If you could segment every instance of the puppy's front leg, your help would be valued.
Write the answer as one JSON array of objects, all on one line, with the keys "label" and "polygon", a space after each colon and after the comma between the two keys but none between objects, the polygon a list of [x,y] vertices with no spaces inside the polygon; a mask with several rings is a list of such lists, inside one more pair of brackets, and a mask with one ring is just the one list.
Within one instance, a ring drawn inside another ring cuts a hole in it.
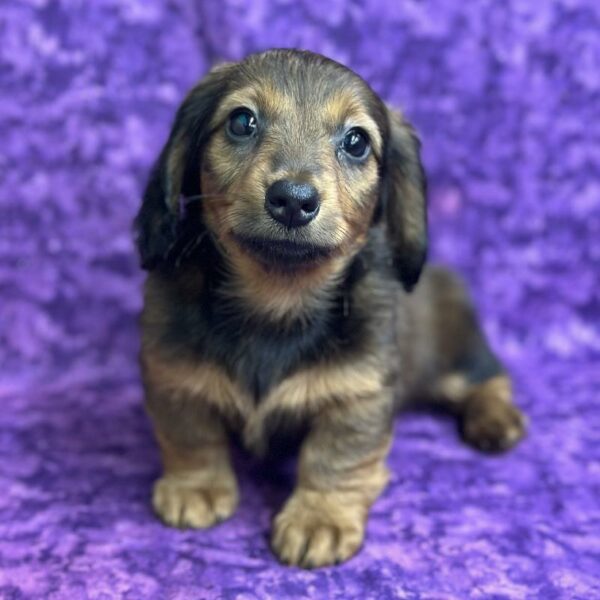
[{"label": "puppy's front leg", "polygon": [[361,545],[370,506],[385,487],[389,476],[385,461],[390,445],[392,421],[392,397],[383,396],[351,401],[346,407],[342,404],[327,410],[318,416],[301,450],[297,487],[275,520],[271,546],[282,562],[309,568],[335,564],[346,560],[356,553]]},{"label": "puppy's front leg", "polygon": [[159,410],[152,410],[157,440],[160,447],[164,471],[163,476],[155,482],[152,499],[153,507],[158,516],[168,525],[179,527],[206,528],[231,516],[238,504],[238,488],[230,460],[228,441],[222,424],[216,416],[193,406],[192,410],[168,402]]}]

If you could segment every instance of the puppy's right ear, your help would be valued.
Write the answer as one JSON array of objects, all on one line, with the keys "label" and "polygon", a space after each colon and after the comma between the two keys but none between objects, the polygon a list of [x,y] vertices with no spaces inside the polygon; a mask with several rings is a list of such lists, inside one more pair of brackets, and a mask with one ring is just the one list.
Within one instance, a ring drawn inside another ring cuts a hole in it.
[{"label": "puppy's right ear", "polygon": [[192,89],[178,109],[168,140],[152,170],[143,197],[142,204],[134,222],[135,237],[142,268],[150,271],[167,262],[170,250],[174,247],[178,239],[180,227],[179,217],[181,197],[195,196],[200,194],[200,172],[203,147],[211,134],[210,123],[213,114],[227,87],[233,65],[225,64],[215,68],[198,84]]}]

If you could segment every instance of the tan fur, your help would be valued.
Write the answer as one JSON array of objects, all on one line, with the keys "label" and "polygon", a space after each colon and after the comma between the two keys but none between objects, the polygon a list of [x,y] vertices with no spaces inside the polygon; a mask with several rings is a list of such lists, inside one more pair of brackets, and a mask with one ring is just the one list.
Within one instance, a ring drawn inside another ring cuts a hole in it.
[{"label": "tan fur", "polygon": [[463,433],[466,440],[473,445],[483,451],[495,452],[508,449],[520,440],[524,435],[527,424],[527,419],[513,403],[511,382],[507,376],[499,376],[488,380],[477,386],[472,386],[464,400],[463,419]]},{"label": "tan fur", "polygon": [[368,403],[370,397],[375,396],[384,389],[383,372],[376,357],[371,363],[361,360],[344,362],[340,364],[322,365],[300,371],[287,378],[273,390],[257,405],[245,390],[225,373],[218,365],[206,363],[197,364],[179,359],[171,360],[155,352],[149,351],[142,354],[142,365],[147,383],[156,393],[165,394],[173,404],[183,399],[192,398],[194,403],[210,405],[232,423],[240,423],[246,445],[258,453],[264,452],[264,426],[269,415],[276,411],[284,411],[292,415],[313,415],[342,400],[346,408],[351,407],[353,402]]},{"label": "tan fur", "polygon": [[339,275],[347,261],[346,257],[341,257],[336,260],[292,277],[279,277],[275,274],[269,278],[265,278],[264,269],[241,251],[234,248],[229,256],[236,275],[227,290],[228,296],[240,299],[253,312],[267,316],[278,321],[291,321],[308,314],[313,309],[321,306],[327,301],[328,293],[337,283]]},{"label": "tan fur", "polygon": [[273,548],[283,562],[310,568],[345,561],[357,552],[363,542],[367,515],[371,505],[387,485],[389,473],[384,461],[389,450],[390,436],[386,435],[379,446],[355,459],[331,464],[327,459],[331,452],[331,441],[317,431],[304,446],[300,459],[298,486],[274,521],[272,541]]},{"label": "tan fur", "polygon": [[234,511],[238,502],[237,484],[230,463],[227,440],[224,434],[193,448],[177,446],[163,435],[159,428],[157,435],[164,467],[164,474],[155,484],[153,494],[153,507],[159,517],[167,524],[179,527],[208,527],[230,516]]},{"label": "tan fur", "polygon": [[[358,551],[363,542],[367,515],[372,501],[358,487],[356,492],[325,491],[300,488],[294,492],[274,521],[273,528],[272,547],[282,562],[307,568],[313,568],[342,562],[348,559]],[[382,476],[379,491],[385,487],[387,479]]]},{"label": "tan fur", "polygon": [[470,387],[464,375],[457,373],[453,373],[441,378],[436,387],[435,394],[443,399],[456,404],[460,404],[463,403],[469,391]]},{"label": "tan fur", "polygon": [[323,119],[327,122],[335,126],[341,122],[353,127],[361,127],[367,131],[370,137],[375,155],[378,159],[381,158],[383,147],[383,142],[377,126],[370,115],[364,109],[364,105],[360,96],[353,90],[339,90],[322,108]]},{"label": "tan fur", "polygon": [[234,417],[241,415],[247,415],[248,407],[252,407],[252,402],[247,393],[241,388],[217,365],[207,363],[195,364],[189,361],[177,360],[170,360],[157,354],[148,353],[142,353],[142,366],[146,375],[147,382],[156,390],[167,394],[174,403],[180,398],[193,397],[195,402],[207,403],[214,407],[225,416]]},{"label": "tan fur", "polygon": [[341,364],[323,365],[303,370],[287,378],[266,397],[255,410],[249,413],[244,428],[244,439],[248,447],[252,448],[259,453],[263,453],[265,437],[264,425],[269,415],[276,411],[285,411],[292,416],[314,416],[341,402],[347,410],[351,410],[360,403],[369,405],[369,399],[377,396],[384,389],[383,373],[380,367],[374,361],[370,364],[364,361],[349,361]]},{"label": "tan fur", "polygon": [[476,386],[475,394],[491,397],[505,403],[511,403],[513,394],[512,389],[512,384],[509,378],[505,375],[501,375],[487,380],[478,386]]},{"label": "tan fur", "polygon": [[222,123],[233,110],[239,107],[246,107],[251,109],[255,112],[260,112],[266,115],[272,119],[292,112],[295,108],[293,99],[289,96],[281,92],[272,82],[264,81],[236,90],[223,100],[211,121],[211,125],[215,127]]},{"label": "tan fur", "polygon": [[177,205],[179,192],[183,175],[183,165],[187,148],[183,140],[179,139],[174,142],[173,149],[168,159],[167,168],[170,175],[169,179],[170,183],[169,187],[166,191],[166,201],[173,210],[177,210]]},{"label": "tan fur", "polygon": [[384,385],[382,369],[375,360],[369,362],[362,359],[358,361],[350,361],[337,365],[322,364],[316,367],[303,370],[287,378],[266,398],[265,403],[287,409],[312,412],[321,405],[323,401],[335,399],[343,399],[346,404],[355,400],[367,398],[380,392]]}]

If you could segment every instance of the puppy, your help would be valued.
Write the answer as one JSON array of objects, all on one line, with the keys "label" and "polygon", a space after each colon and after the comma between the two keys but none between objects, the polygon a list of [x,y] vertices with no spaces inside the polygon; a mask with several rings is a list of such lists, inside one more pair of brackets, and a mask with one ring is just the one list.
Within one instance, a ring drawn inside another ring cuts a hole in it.
[{"label": "puppy", "polygon": [[137,242],[143,268],[148,270],[142,319],[141,361],[147,406],[162,455],[164,474],[154,485],[152,507],[165,524],[203,529],[231,516],[239,500],[228,449],[230,434],[236,434],[250,451],[265,455],[276,437],[302,432],[296,489],[273,521],[272,549],[282,562],[307,568],[328,565],[349,559],[361,547],[369,508],[388,482],[387,458],[395,409],[414,399],[445,404],[456,414],[465,441],[484,451],[502,451],[514,445],[524,434],[524,418],[513,404],[509,378],[487,344],[464,288],[446,271],[424,267],[427,249],[425,180],[416,133],[400,113],[392,112],[360,77],[338,63],[307,51],[273,50],[213,69],[187,96],[176,115],[170,136],[153,170],[136,220]]}]

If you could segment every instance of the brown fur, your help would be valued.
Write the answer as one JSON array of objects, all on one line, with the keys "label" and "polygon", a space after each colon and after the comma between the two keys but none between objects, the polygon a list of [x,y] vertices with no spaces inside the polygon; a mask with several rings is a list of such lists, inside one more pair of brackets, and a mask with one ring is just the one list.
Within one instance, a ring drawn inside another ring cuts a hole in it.
[{"label": "brown fur", "polygon": [[[177,114],[171,135],[152,174],[137,221],[139,249],[144,267],[150,270],[145,289],[141,362],[148,406],[163,458],[164,474],[154,487],[153,507],[170,526],[206,527],[232,514],[238,501],[237,486],[228,455],[228,430],[236,431],[248,449],[258,454],[269,453],[274,436],[290,427],[308,431],[302,442],[296,490],[274,520],[272,547],[281,561],[309,568],[347,560],[361,546],[369,508],[388,482],[386,462],[395,408],[417,399],[440,403],[456,414],[465,440],[482,451],[506,450],[524,434],[524,419],[512,402],[510,380],[488,346],[462,284],[445,270],[423,267],[427,245],[425,182],[416,134],[400,113],[390,111],[358,76],[331,61],[309,53],[276,50],[217,68],[190,92]],[[282,178],[312,184],[320,194],[319,215],[306,226],[291,231],[274,222],[264,209],[268,186]],[[255,136],[243,141],[232,139],[226,129],[230,113],[241,107],[252,110],[260,126]],[[369,138],[371,150],[358,161],[348,158],[341,143],[346,130],[361,127]],[[312,250],[298,265],[269,255],[271,247],[281,242]],[[179,196],[191,199],[182,218],[177,217]],[[259,239],[262,251],[244,242]]]}]

